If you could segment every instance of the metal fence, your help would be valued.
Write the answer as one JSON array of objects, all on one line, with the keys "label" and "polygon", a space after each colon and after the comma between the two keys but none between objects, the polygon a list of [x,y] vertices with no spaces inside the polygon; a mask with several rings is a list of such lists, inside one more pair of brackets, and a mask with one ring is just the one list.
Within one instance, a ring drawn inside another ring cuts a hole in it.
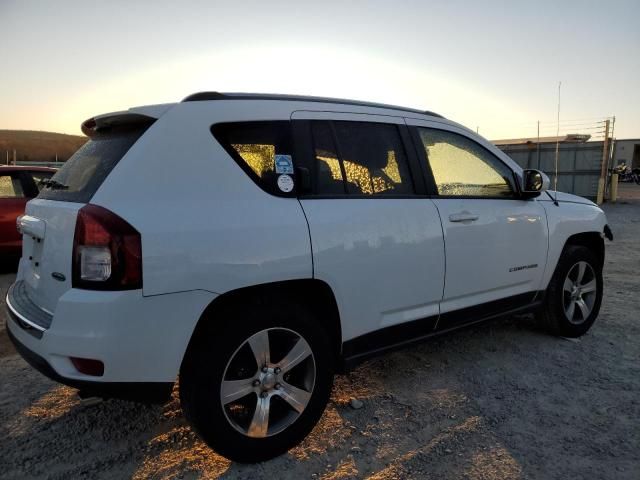
[{"label": "metal fence", "polygon": [[45,167],[60,168],[63,164],[64,166],[64,162],[49,162],[27,161],[17,161],[16,160],[15,165],[20,166],[34,166]]},{"label": "metal fence", "polygon": [[[557,187],[559,191],[570,193],[595,200],[598,192],[598,184],[601,173],[604,143],[600,141],[581,143],[561,143],[558,147],[558,174]],[[555,168],[555,157],[556,143],[546,143],[537,145],[531,144],[497,145],[523,168],[530,168],[542,170],[551,178],[551,188],[554,188]]]}]

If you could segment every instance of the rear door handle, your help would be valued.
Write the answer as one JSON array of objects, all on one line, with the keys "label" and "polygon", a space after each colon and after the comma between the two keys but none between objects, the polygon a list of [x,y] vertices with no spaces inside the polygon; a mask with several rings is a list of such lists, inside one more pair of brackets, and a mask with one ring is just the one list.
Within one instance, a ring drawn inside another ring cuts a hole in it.
[{"label": "rear door handle", "polygon": [[459,222],[472,221],[476,221],[479,217],[478,215],[467,212],[459,212],[461,213],[457,213],[449,215],[449,218],[450,222]]}]

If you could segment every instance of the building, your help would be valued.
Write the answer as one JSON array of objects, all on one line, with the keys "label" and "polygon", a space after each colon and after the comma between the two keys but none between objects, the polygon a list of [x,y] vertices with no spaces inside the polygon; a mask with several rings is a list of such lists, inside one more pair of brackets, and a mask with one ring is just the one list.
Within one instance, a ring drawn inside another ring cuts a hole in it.
[{"label": "building", "polygon": [[623,163],[632,168],[640,168],[640,138],[636,139],[629,139],[615,140],[613,152],[613,158],[612,165],[614,167]]},{"label": "building", "polygon": [[588,141],[592,135],[572,133],[574,134],[567,134],[559,136],[547,137],[529,137],[513,139],[494,140],[490,141],[498,147],[505,145],[542,144],[555,144],[556,142],[561,143],[583,143]]},{"label": "building", "polygon": [[[499,148],[508,155],[523,168],[538,169],[546,173],[551,179],[551,188],[561,191],[574,194],[596,200],[601,189],[601,182],[604,141],[589,141],[591,135],[575,134],[567,134],[557,137],[536,137],[491,141]],[[556,166],[556,147],[558,160]]]}]

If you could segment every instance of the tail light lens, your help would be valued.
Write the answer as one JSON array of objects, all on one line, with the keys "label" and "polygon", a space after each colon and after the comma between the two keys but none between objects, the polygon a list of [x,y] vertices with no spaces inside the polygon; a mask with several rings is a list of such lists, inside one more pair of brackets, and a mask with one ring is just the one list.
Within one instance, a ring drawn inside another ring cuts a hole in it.
[{"label": "tail light lens", "polygon": [[89,204],[79,210],[76,225],[73,248],[72,287],[77,288],[96,290],[129,290],[142,288],[142,269],[141,238],[139,232],[124,220],[105,208]]}]

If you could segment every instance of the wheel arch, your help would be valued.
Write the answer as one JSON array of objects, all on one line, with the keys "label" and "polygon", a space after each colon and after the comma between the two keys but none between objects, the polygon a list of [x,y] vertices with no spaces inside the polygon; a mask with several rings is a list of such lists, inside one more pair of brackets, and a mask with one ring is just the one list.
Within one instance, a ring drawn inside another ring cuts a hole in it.
[{"label": "wheel arch", "polygon": [[604,240],[600,232],[583,232],[572,235],[567,239],[563,248],[563,252],[570,246],[583,246],[594,252],[600,263],[600,267],[604,266],[605,251]]},{"label": "wheel arch", "polygon": [[[603,285],[601,273],[601,268],[604,261],[604,240],[599,232],[588,231],[574,234],[568,237],[564,244],[560,255],[554,269],[552,277],[545,292],[544,303],[540,308],[538,321],[552,334],[572,338],[578,337],[587,332],[597,317],[600,308],[603,292]],[[572,270],[577,266],[577,261],[585,260],[584,253],[571,247],[580,247],[589,251],[589,257],[595,257],[593,267],[596,278],[596,288],[586,292],[596,291],[593,303],[588,306],[583,302],[579,309],[583,312],[578,322],[574,322],[574,311],[578,306],[578,298],[582,300],[580,289],[573,291],[574,286],[582,281],[580,277],[568,278]],[[573,302],[573,309],[567,313],[566,293],[568,289],[566,285],[567,280],[571,280],[571,299],[569,303]],[[579,294],[581,297],[574,297],[573,294]],[[587,314],[583,313],[588,307]]]},{"label": "wheel arch", "polygon": [[342,330],[339,312],[335,296],[330,286],[323,281],[316,279],[300,279],[262,284],[236,289],[225,293],[217,297],[205,308],[194,329],[185,354],[185,359],[192,344],[202,335],[205,330],[220,321],[224,322],[224,319],[217,319],[218,314],[226,309],[252,301],[269,302],[286,302],[294,300],[308,308],[318,316],[330,337],[332,341],[333,352],[336,360],[340,358],[342,346]]}]

